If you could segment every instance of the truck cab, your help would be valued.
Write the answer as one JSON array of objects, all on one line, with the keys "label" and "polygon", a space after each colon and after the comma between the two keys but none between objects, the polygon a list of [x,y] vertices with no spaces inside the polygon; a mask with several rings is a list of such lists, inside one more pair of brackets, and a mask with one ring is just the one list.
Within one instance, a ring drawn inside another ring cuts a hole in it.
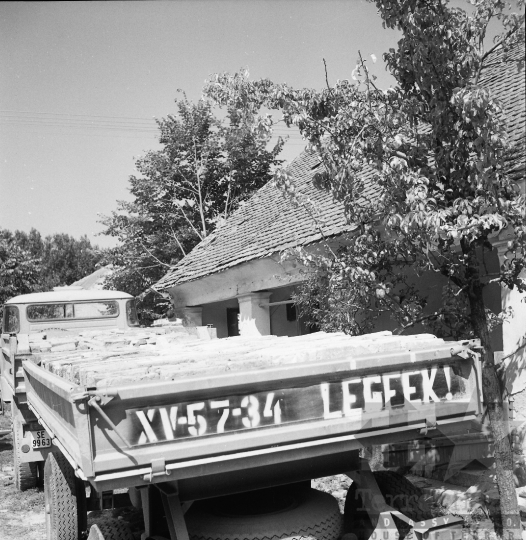
[{"label": "truck cab", "polygon": [[[66,340],[86,331],[124,331],[139,326],[134,297],[124,292],[105,290],[87,290],[75,287],[58,287],[51,291],[19,295],[8,300],[4,305],[0,329],[0,397],[2,408],[4,402],[11,403],[13,422],[13,436],[15,471],[15,483],[19,489],[27,489],[35,486],[37,479],[37,462],[43,462],[49,450],[46,444],[46,434],[28,407],[22,365],[23,360],[29,358],[38,363],[38,357],[31,355],[30,339],[50,339]],[[32,443],[34,451],[28,452]],[[31,441],[31,434],[35,435]]]},{"label": "truck cab", "polygon": [[44,292],[20,295],[9,300],[5,303],[2,324],[2,334],[29,334],[53,330],[73,331],[111,329],[125,329],[139,326],[135,305],[135,299],[130,295],[124,292],[105,290],[86,290],[69,287],[62,287],[50,292]]},{"label": "truck cab", "polygon": [[52,336],[64,338],[86,331],[100,331],[125,330],[140,326],[136,311],[134,297],[124,292],[107,290],[88,290],[72,287],[58,287],[51,291],[19,295],[8,300],[4,305],[0,334],[0,395],[2,402],[11,402],[14,394],[17,394],[17,378],[18,368],[14,365],[16,349],[20,353],[21,347],[17,344],[25,335],[25,339],[38,336]]}]

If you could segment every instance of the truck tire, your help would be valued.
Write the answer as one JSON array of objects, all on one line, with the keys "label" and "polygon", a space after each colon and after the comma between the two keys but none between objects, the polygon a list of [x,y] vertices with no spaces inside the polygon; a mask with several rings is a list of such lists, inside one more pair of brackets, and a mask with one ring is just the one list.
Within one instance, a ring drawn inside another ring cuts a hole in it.
[{"label": "truck tire", "polygon": [[413,484],[403,476],[393,471],[378,471],[374,473],[377,482],[388,504],[406,515],[414,521],[422,521],[435,517],[427,500],[422,490]]},{"label": "truck tire", "polygon": [[[375,479],[385,499],[386,503],[416,522],[426,520],[434,517],[432,510],[421,489],[415,486],[403,476],[393,471],[374,471]],[[350,487],[347,494],[344,511],[344,533],[354,533],[359,540],[368,539],[374,528],[354,482]],[[400,523],[401,538],[408,538],[410,527]]]},{"label": "truck tire", "polygon": [[23,491],[37,487],[38,471],[38,467],[37,462],[27,463],[22,462],[22,453],[20,441],[20,438],[22,427],[19,422],[13,419],[13,450],[14,472],[14,480],[15,486],[18,490]]},{"label": "truck tire", "polygon": [[230,540],[234,538],[241,540],[337,540],[340,536],[342,528],[342,520],[337,501],[330,495],[310,488],[304,493],[291,496],[291,504],[285,509],[266,513],[262,512],[256,515],[236,514],[236,508],[231,508],[228,515],[215,508],[213,501],[204,501],[203,505],[195,503],[185,517],[189,535],[191,540]]},{"label": "truck tire", "polygon": [[120,520],[113,519],[108,521],[93,525],[90,529],[89,535],[87,540],[134,540],[134,536],[126,523]]},{"label": "truck tire", "polygon": [[46,520],[47,540],[79,540],[87,528],[86,496],[83,482],[76,478],[72,467],[63,455],[59,453],[50,453],[47,457],[44,468],[44,489]]},{"label": "truck tire", "polygon": [[357,540],[365,540],[369,538],[374,529],[370,518],[367,511],[365,509],[362,497],[358,492],[357,486],[354,481],[349,488],[346,497],[344,509],[344,520],[343,533],[355,533]]}]

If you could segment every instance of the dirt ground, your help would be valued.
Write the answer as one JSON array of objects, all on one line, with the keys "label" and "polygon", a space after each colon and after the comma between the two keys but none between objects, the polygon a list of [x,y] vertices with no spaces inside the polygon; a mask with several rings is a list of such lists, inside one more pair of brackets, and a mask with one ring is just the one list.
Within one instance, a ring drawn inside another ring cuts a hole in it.
[{"label": "dirt ground", "polygon": [[[44,493],[42,489],[33,489],[23,492],[17,491],[14,484],[13,472],[13,453],[11,435],[0,436],[0,540],[46,540],[44,505]],[[140,513],[130,507],[121,509],[90,512],[88,519],[88,525],[112,518],[124,519],[130,526],[137,540],[139,539],[142,526]],[[492,523],[485,515],[473,515],[468,518],[461,540],[496,540]],[[312,484],[314,488],[331,493],[338,501],[343,512],[346,492],[351,482],[344,474],[337,476],[314,480]],[[10,415],[0,415],[0,430],[10,429]],[[436,508],[437,516],[448,509]]]},{"label": "dirt ground", "polygon": [[[13,456],[11,435],[0,437],[0,539],[5,540],[9,539],[16,540],[46,540],[44,508],[44,495],[41,489],[33,489],[22,493],[15,489],[13,475]],[[6,415],[0,415],[0,430],[9,429],[11,421],[10,417]]]}]

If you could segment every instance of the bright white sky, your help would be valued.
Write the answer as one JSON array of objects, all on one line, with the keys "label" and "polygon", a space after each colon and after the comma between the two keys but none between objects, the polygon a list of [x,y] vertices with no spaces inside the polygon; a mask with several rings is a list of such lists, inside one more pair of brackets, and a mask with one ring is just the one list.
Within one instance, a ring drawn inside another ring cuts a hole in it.
[{"label": "bright white sky", "polygon": [[[329,82],[351,77],[359,49],[365,57],[375,53],[379,60],[374,69],[380,88],[393,84],[381,61],[382,53],[396,44],[396,33],[383,29],[373,4],[360,0],[197,0],[164,2],[0,2],[0,224],[0,228],[29,231],[32,226],[45,235],[62,231],[78,238],[85,233],[98,246],[114,245],[111,239],[97,235],[102,229],[96,214],[108,214],[116,208],[116,200],[128,198],[128,176],[134,173],[135,159],[157,146],[154,117],[160,118],[175,112],[176,89],[183,89],[191,100],[198,100],[204,80],[212,73],[248,67],[253,78],[267,77],[293,86],[322,88],[325,84],[323,58],[327,61]],[[295,134],[283,154],[289,161],[301,151],[303,143]]]}]

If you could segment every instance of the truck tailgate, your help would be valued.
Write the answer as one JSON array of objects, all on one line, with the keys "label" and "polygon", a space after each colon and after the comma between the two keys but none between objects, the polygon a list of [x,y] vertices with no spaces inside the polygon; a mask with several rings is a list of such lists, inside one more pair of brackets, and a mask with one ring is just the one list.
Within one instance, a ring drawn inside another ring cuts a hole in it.
[{"label": "truck tailgate", "polygon": [[[438,429],[443,433],[463,428],[480,414],[480,373],[473,349],[477,342],[448,342],[427,336],[398,337],[382,335],[356,338],[326,335],[310,339],[288,338],[302,354],[296,354],[294,362],[272,360],[283,356],[283,350],[267,351],[267,361],[249,369],[229,369],[153,382],[140,381],[119,385],[91,388],[72,383],[29,362],[24,362],[28,402],[65,454],[84,477],[103,488],[119,479],[127,486],[170,479],[175,480],[302,460],[330,457],[336,461],[348,451],[372,444],[414,439]],[[214,341],[212,347],[221,348],[220,341]]]}]

